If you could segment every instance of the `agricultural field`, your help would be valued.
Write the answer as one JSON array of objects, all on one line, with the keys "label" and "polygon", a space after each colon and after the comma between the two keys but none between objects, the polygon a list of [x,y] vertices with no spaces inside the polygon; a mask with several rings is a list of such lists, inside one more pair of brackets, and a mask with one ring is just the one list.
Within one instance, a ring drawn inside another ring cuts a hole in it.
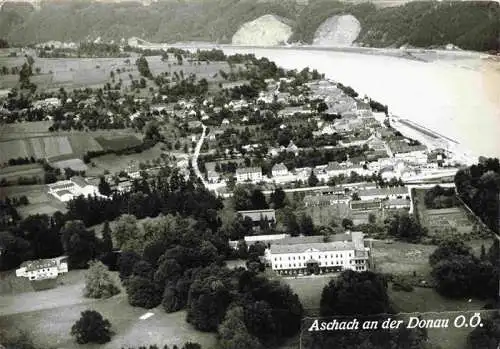
[{"label": "agricultural field", "polygon": [[0,163],[7,163],[9,159],[16,158],[28,158],[32,156],[31,150],[28,144],[25,140],[12,140],[8,141],[4,141],[0,142]]},{"label": "agricultural field", "polygon": [[54,167],[63,170],[66,168],[70,168],[75,171],[87,171],[88,167],[82,160],[78,159],[68,159],[70,160],[65,160],[53,162],[50,164]]},{"label": "agricultural field", "polygon": [[95,138],[87,134],[72,133],[69,137],[69,140],[74,153],[78,156],[82,155],[89,151],[99,151],[103,149],[99,144],[95,139]]},{"label": "agricultural field", "polygon": [[[42,347],[75,348],[89,346],[79,346],[70,335],[70,328],[80,316],[81,312],[88,309],[96,310],[111,322],[113,331],[117,332],[112,341],[100,347],[110,349],[147,344],[170,345],[181,345],[189,341],[198,342],[206,348],[211,347],[215,342],[214,334],[204,333],[194,330],[185,320],[186,315],[185,311],[168,314],[160,307],[149,310],[129,306],[125,292],[106,300],[96,300],[84,298],[82,293],[84,285],[83,276],[83,271],[72,271],[62,278],[63,284],[54,289],[36,292],[29,292],[3,296],[0,302],[0,328],[13,332],[17,330],[29,331],[29,335],[34,342]],[[153,312],[153,316],[145,320],[138,319],[147,312]]]},{"label": "agricultural field", "polygon": [[32,164],[20,165],[4,167],[5,168],[0,168],[0,180],[4,179],[8,182],[15,182],[20,177],[28,177],[30,178],[34,176],[43,179],[44,172],[42,166],[36,162]]},{"label": "agricultural field", "polygon": [[67,136],[54,136],[50,137],[30,138],[29,143],[31,147],[33,155],[36,159],[40,159],[45,158],[49,160],[52,158],[57,157],[64,155],[69,155],[73,153],[71,145]]},{"label": "agricultural field", "polygon": [[6,124],[0,125],[0,136],[2,140],[20,139],[21,138],[37,137],[51,135],[48,130],[52,123],[51,121],[38,121],[34,122],[30,122],[16,123]]},{"label": "agricultural field", "polygon": [[415,194],[413,199],[416,206],[420,222],[423,226],[427,228],[430,236],[436,236],[445,234],[454,235],[463,235],[470,234],[473,230],[474,222],[474,218],[470,216],[462,206],[458,206],[449,208],[437,209],[427,209],[424,200],[426,190],[415,190]]},{"label": "agricultural field", "polygon": [[24,195],[28,198],[29,204],[30,205],[17,207],[17,210],[21,217],[25,217],[34,214],[51,214],[57,211],[66,212],[66,205],[48,194],[46,185],[27,185],[25,186],[10,186],[1,188],[0,196],[16,197]]}]

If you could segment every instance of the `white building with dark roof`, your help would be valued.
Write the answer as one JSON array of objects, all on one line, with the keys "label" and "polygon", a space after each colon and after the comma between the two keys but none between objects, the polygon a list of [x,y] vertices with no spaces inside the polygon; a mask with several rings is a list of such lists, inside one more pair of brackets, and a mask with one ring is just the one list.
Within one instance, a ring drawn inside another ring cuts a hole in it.
[{"label": "white building with dark roof", "polygon": [[245,167],[243,168],[237,168],[236,171],[236,178],[238,182],[243,182],[247,181],[256,182],[261,181],[263,177],[262,174],[262,169],[259,167]]},{"label": "white building with dark roof", "polygon": [[48,185],[48,194],[52,195],[57,199],[63,202],[67,202],[81,195],[85,197],[89,196],[96,196],[100,197],[107,198],[106,196],[100,194],[97,186],[89,184],[84,178],[80,177],[73,177],[69,180],[65,180],[56,182]]},{"label": "white building with dark roof", "polygon": [[287,168],[283,163],[278,163],[280,164],[275,164],[272,168],[272,176],[275,177],[285,176],[289,174],[289,172]]},{"label": "white building with dark roof", "polygon": [[271,242],[271,246],[266,252],[266,258],[272,269],[280,274],[315,274],[331,272],[339,272],[344,270],[365,271],[369,268],[369,248],[365,247],[364,240],[362,232],[348,232],[344,234],[338,234],[331,237],[330,241],[325,242],[317,239],[310,239],[313,241],[306,241],[302,238],[289,238]]},{"label": "white building with dark roof", "polygon": [[37,281],[57,278],[59,274],[66,273],[68,272],[68,265],[66,256],[56,257],[58,258],[46,259],[42,259],[31,261],[24,261],[16,271],[16,277],[23,277],[27,278],[31,281]]}]

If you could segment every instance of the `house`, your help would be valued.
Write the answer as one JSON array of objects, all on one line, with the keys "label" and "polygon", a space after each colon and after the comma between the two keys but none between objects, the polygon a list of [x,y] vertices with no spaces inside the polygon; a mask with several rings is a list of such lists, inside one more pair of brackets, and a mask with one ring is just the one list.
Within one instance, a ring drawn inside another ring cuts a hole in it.
[{"label": "house", "polygon": [[278,117],[282,118],[295,116],[296,115],[308,115],[312,114],[313,111],[310,109],[299,106],[301,107],[286,107],[278,112]]},{"label": "house", "polygon": [[61,102],[59,98],[46,98],[46,99],[33,102],[33,106],[35,109],[50,108],[56,108],[61,106]]},{"label": "house", "polygon": [[240,168],[236,169],[236,177],[238,182],[252,181],[253,182],[261,181],[262,179],[262,169],[259,167],[243,167],[245,168]]},{"label": "house", "polygon": [[85,197],[89,196],[96,196],[100,197],[107,198],[106,196],[100,194],[97,186],[89,184],[84,178],[80,177],[73,177],[69,180],[65,180],[56,182],[48,185],[48,194],[52,195],[57,199],[63,202],[67,202],[81,195]]},{"label": "house", "polygon": [[350,201],[349,206],[349,208],[353,211],[366,211],[377,210],[381,208],[382,208],[382,203],[380,199],[375,199],[371,200],[354,200]]},{"label": "house", "polygon": [[219,173],[218,173],[215,171],[207,171],[207,181],[210,183],[217,183],[219,181],[220,177]]},{"label": "house", "polygon": [[[348,233],[335,235],[331,241],[303,242],[301,237],[278,240],[277,243],[271,242],[271,246],[266,252],[265,256],[273,271],[275,271],[279,274],[291,275],[302,274],[316,274],[332,272],[339,272],[344,270],[365,271],[369,268],[369,249],[364,246],[363,232],[346,232]],[[295,238],[300,241],[294,242]]]},{"label": "house", "polygon": [[[269,235],[256,235],[246,236],[245,235],[244,240],[247,246],[248,247],[258,242],[264,243],[269,246],[270,246],[269,242],[284,239],[290,237],[290,235],[288,234],[271,234]],[[239,241],[235,240],[230,240],[229,244],[232,248],[237,249]]]},{"label": "house", "polygon": [[360,190],[358,193],[359,198],[362,200],[366,200],[383,199],[387,198],[390,199],[405,198],[409,195],[409,191],[407,187],[403,186],[404,187],[397,187],[375,188]]},{"label": "house", "polygon": [[53,279],[57,278],[59,274],[68,273],[68,268],[67,257],[65,256],[55,258],[47,259],[42,259],[31,261],[24,261],[16,271],[16,277],[23,277],[27,278],[31,281],[39,281],[49,279]]},{"label": "house", "polygon": [[224,118],[221,123],[221,126],[229,125],[230,123],[230,121],[226,118]]},{"label": "house", "polygon": [[409,209],[410,207],[410,200],[406,199],[390,199],[386,201],[384,201],[383,206],[386,209]]},{"label": "house", "polygon": [[306,195],[303,200],[305,207],[314,207],[327,206],[331,206],[337,203],[347,203],[350,201],[350,197],[344,193],[340,194],[316,195]]},{"label": "house", "polygon": [[241,87],[245,85],[249,85],[249,81],[247,80],[238,80],[240,81],[226,82],[222,83],[222,89],[230,89],[238,87]]},{"label": "house", "polygon": [[288,175],[289,172],[287,168],[283,163],[278,163],[280,164],[275,164],[272,168],[272,176],[275,177],[284,176]]},{"label": "house", "polygon": [[275,211],[274,209],[262,209],[260,210],[254,210],[236,211],[245,219],[249,219],[252,221],[254,230],[259,230],[262,223],[266,223],[271,225],[275,224],[276,220]]},{"label": "house", "polygon": [[351,172],[354,172],[360,175],[368,175],[372,173],[372,171],[368,169],[364,169],[363,166],[350,163],[329,162],[329,163],[326,169],[326,172],[329,177],[334,177],[342,175],[346,176],[350,176]]},{"label": "house", "polygon": [[289,145],[287,146],[285,150],[288,152],[289,152],[293,153],[297,155],[299,150],[299,148],[292,142],[294,141],[290,141]]},{"label": "house", "polygon": [[376,135],[372,135],[368,140],[366,144],[367,144],[369,148],[375,151],[386,151],[386,146],[384,142],[378,137]]}]

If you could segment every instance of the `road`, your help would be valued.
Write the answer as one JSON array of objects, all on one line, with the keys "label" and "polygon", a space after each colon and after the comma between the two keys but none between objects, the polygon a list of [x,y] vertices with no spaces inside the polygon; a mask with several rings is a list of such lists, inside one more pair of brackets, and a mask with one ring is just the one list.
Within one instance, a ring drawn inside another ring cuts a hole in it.
[{"label": "road", "polygon": [[192,166],[194,170],[196,175],[202,182],[205,187],[208,187],[203,175],[200,171],[197,162],[200,151],[203,144],[206,132],[207,127],[206,126],[202,124],[202,126],[203,130],[200,138],[195,148],[192,159]]}]

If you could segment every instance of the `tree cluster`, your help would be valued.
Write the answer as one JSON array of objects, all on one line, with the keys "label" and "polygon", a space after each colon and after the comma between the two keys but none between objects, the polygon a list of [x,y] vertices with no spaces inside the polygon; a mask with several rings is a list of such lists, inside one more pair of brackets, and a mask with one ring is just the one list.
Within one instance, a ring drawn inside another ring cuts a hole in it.
[{"label": "tree cluster", "polygon": [[452,298],[456,298],[475,297],[485,299],[494,297],[498,291],[498,263],[499,257],[498,244],[493,244],[488,253],[479,258],[474,255],[470,247],[466,245],[463,241],[456,239],[444,240],[429,258],[429,262],[432,268],[431,274],[436,283],[435,287],[438,292],[444,296]]},{"label": "tree cluster", "polygon": [[455,176],[455,183],[457,192],[460,197],[483,222],[493,231],[499,233],[499,225],[498,227],[499,218],[500,168],[499,159],[488,158],[476,165],[472,165],[466,169],[459,170]]}]

